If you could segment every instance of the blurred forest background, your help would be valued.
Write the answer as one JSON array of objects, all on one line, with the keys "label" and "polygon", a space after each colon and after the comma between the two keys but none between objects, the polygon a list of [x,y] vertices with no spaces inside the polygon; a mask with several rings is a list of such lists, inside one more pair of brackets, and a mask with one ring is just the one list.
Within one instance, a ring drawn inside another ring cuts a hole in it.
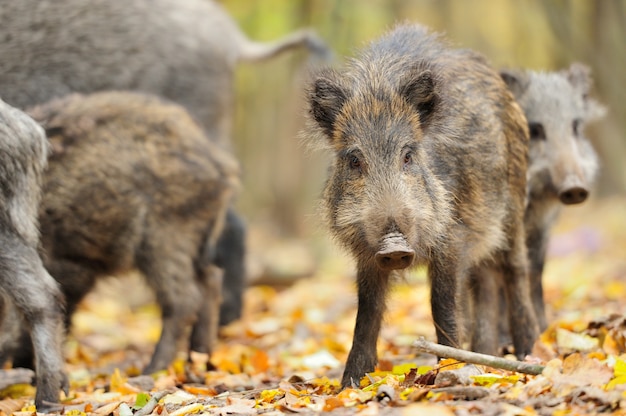
[{"label": "blurred forest background", "polygon": [[[600,156],[602,165],[594,196],[598,198],[626,193],[626,83],[626,0],[556,0],[552,1],[484,0],[464,1],[448,0],[265,0],[222,0],[223,4],[249,37],[256,40],[272,40],[301,27],[312,27],[335,53],[332,65],[340,65],[357,50],[399,21],[419,22],[446,34],[453,45],[477,50],[487,56],[495,67],[517,67],[549,71],[567,68],[574,60],[590,65],[595,83],[594,95],[609,108],[608,117],[588,127],[586,132]],[[234,132],[235,149],[243,165],[245,189],[237,203],[250,224],[267,226],[276,237],[303,238],[322,234],[316,207],[326,174],[328,156],[307,150],[298,137],[304,122],[304,88],[310,69],[325,62],[312,61],[306,51],[298,51],[261,63],[243,64],[238,68],[236,90],[237,99]]]}]

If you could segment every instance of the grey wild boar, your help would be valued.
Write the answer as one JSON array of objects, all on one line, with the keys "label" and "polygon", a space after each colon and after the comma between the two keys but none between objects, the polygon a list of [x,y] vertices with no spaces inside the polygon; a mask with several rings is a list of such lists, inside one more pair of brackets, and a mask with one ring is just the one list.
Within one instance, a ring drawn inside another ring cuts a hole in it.
[{"label": "grey wild boar", "polygon": [[209,353],[216,336],[222,273],[214,264],[217,241],[223,227],[227,209],[238,186],[238,165],[229,153],[207,138],[201,128],[182,107],[153,96],[127,92],[104,92],[84,96],[76,94],[30,109],[31,116],[44,126],[53,150],[45,176],[42,200],[39,211],[44,266],[59,283],[66,298],[68,322],[77,304],[93,287],[98,279],[133,269],[139,270],[155,293],[162,315],[162,332],[150,362],[143,372],[149,373],[166,368],[175,357],[178,340],[192,327],[189,349]]},{"label": "grey wild boar", "polygon": [[[550,231],[564,205],[580,204],[587,199],[598,168],[598,158],[590,143],[584,135],[584,128],[586,124],[603,116],[606,110],[601,104],[589,96],[592,83],[589,67],[575,62],[569,69],[556,72],[542,72],[518,70],[501,70],[501,75],[525,113],[530,130],[529,162],[527,176],[527,205],[525,215],[526,242],[529,260],[531,296],[536,316],[541,330],[546,329],[547,325],[543,292],[542,277]],[[493,353],[493,339],[507,340],[508,324],[504,319],[489,319],[486,310],[492,310],[496,302],[501,301],[501,317],[507,307],[501,295],[498,300],[498,286],[486,286],[484,276],[479,276],[482,280],[474,282],[476,315],[473,324],[474,344],[483,344],[480,348],[483,352]],[[499,335],[495,324],[499,321]]]},{"label": "grey wild boar", "polygon": [[[38,253],[39,237],[37,214],[40,198],[43,172],[46,166],[49,147],[42,128],[23,112],[0,101],[0,247],[0,305],[3,319],[18,318],[23,322],[21,329],[27,333],[32,341],[31,347],[34,351],[34,363],[37,377],[35,403],[38,411],[48,410],[58,402],[60,389],[67,387],[63,369],[64,365],[61,349],[63,334],[63,296],[57,284],[44,267]],[[6,353],[4,343],[0,355],[4,357]]]},{"label": "grey wild boar", "polygon": [[592,84],[589,67],[574,62],[569,69],[557,72],[513,71],[502,71],[502,75],[525,114],[529,124],[530,137],[528,179],[528,204],[525,215],[526,239],[530,263],[531,294],[541,330],[547,327],[543,295],[542,276],[550,230],[563,205],[580,204],[587,199],[598,169],[598,158],[591,144],[584,134],[584,128],[587,123],[601,118],[607,110],[589,95]]},{"label": "grey wild boar", "polygon": [[[2,2],[0,33],[0,94],[8,103],[23,109],[75,92],[86,93],[108,90],[130,90],[158,95],[183,105],[205,129],[209,138],[226,147],[230,146],[233,116],[235,68],[239,62],[263,60],[289,50],[304,47],[320,57],[327,57],[330,50],[312,30],[298,30],[272,42],[258,42],[248,39],[219,2],[208,0],[131,0],[71,0],[55,1],[21,0]],[[245,280],[244,256],[245,252],[245,228],[243,222],[232,209],[228,214],[226,232],[220,241],[217,263],[224,268],[224,301],[220,315],[221,324],[225,324],[239,317]]]},{"label": "grey wild boar", "polygon": [[266,59],[291,49],[304,47],[323,57],[330,53],[321,39],[312,30],[299,30],[273,42],[258,42],[248,39],[220,4],[212,0],[93,0],[87,3],[81,0],[46,1],[22,0],[17,2],[4,1],[2,5],[3,23],[0,27],[0,94],[6,102],[19,108],[26,108],[73,92],[88,93],[105,90],[130,90],[158,95],[183,105],[205,129],[211,138],[227,146],[230,140],[234,95],[233,86],[235,66],[240,62]]},{"label": "grey wild boar", "polygon": [[417,25],[400,25],[367,47],[341,71],[326,69],[316,74],[308,90],[310,122],[306,133],[312,140],[329,148],[335,156],[323,195],[327,220],[333,236],[355,256],[357,265],[358,310],[353,341],[342,380],[343,387],[357,383],[365,373],[374,370],[377,360],[376,347],[392,272],[421,264],[427,265],[431,288],[431,305],[438,343],[455,346],[459,344],[459,299],[472,269],[488,264],[503,273],[516,351],[519,357],[529,353],[539,331],[530,300],[523,218],[526,186],[528,132],[524,116],[505,84],[483,57],[471,51],[450,49],[440,37]]}]

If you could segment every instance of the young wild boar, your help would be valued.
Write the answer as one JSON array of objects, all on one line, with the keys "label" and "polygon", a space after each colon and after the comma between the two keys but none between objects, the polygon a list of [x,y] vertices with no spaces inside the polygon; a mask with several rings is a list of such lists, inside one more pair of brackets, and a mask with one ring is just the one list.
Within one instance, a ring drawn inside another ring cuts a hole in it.
[{"label": "young wild boar", "polygon": [[589,68],[576,62],[566,70],[551,73],[530,71],[502,70],[501,75],[511,90],[525,114],[529,124],[530,136],[528,179],[528,203],[525,216],[526,242],[529,257],[531,293],[536,315],[542,331],[547,327],[542,284],[542,275],[550,231],[563,205],[579,204],[587,199],[598,168],[597,155],[584,135],[585,124],[603,116],[607,110],[589,95],[592,82]]},{"label": "young wild boar", "polygon": [[438,36],[417,25],[401,25],[370,45],[341,72],[328,69],[317,74],[308,91],[311,121],[308,133],[327,145],[335,156],[324,192],[325,207],[332,234],[355,255],[357,264],[358,308],[353,343],[342,379],[342,386],[356,385],[364,374],[373,370],[377,361],[376,347],[392,272],[419,264],[427,264],[431,287],[431,304],[438,342],[447,345],[459,345],[458,301],[464,283],[472,269],[488,264],[501,270],[505,278],[507,299],[511,305],[509,316],[517,355],[528,354],[538,333],[529,293],[523,219],[526,183],[528,133],[524,116],[503,81],[482,57],[470,51],[449,49]]},{"label": "young wild boar", "polygon": [[[63,332],[62,315],[63,297],[55,281],[44,268],[38,253],[39,235],[37,227],[37,209],[39,205],[42,177],[46,164],[49,148],[43,130],[30,117],[0,100],[0,247],[0,301],[3,319],[7,319],[15,307],[24,322],[22,329],[31,336],[35,359],[35,367],[37,379],[35,402],[38,411],[49,410],[59,399],[59,389],[67,387],[63,371],[64,363],[61,350]],[[6,354],[3,349],[0,356]]]},{"label": "young wild boar", "polygon": [[[320,57],[329,56],[329,50],[317,35],[309,30],[299,30],[273,42],[262,43],[248,39],[220,4],[212,0],[113,0],[71,0],[55,1],[22,0],[2,2],[2,21],[0,28],[0,94],[8,103],[23,109],[72,93],[89,93],[107,90],[127,90],[148,93],[167,98],[184,106],[204,128],[208,137],[226,147],[230,147],[233,116],[235,68],[239,62],[263,60],[289,50],[304,47]],[[245,230],[243,222],[231,208],[227,220],[227,226],[220,242],[217,261],[224,269],[224,301],[220,315],[221,324],[226,324],[240,316],[243,290],[245,285]]]},{"label": "young wild boar", "polygon": [[46,269],[59,282],[66,297],[68,320],[78,303],[100,278],[137,268],[155,292],[162,314],[162,333],[151,360],[144,372],[150,373],[167,367],[175,357],[177,342],[193,323],[190,347],[192,351],[209,352],[216,335],[221,285],[221,272],[213,266],[216,242],[221,232],[227,209],[238,183],[238,166],[231,156],[207,138],[203,132],[182,107],[151,96],[125,92],[104,92],[86,96],[72,95],[35,108],[29,113],[45,127],[53,150],[46,173],[40,210],[41,241]]}]

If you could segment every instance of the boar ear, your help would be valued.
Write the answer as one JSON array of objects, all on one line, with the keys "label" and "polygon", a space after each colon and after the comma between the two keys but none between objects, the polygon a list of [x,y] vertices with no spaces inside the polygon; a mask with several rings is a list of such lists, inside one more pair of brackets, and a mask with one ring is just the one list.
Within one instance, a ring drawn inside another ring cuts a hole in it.
[{"label": "boar ear", "polygon": [[583,96],[586,96],[588,94],[592,84],[591,75],[591,71],[589,67],[581,63],[574,62],[570,67],[565,73],[566,76],[571,85],[577,89],[582,92]]},{"label": "boar ear", "polygon": [[528,87],[529,83],[528,75],[524,71],[507,69],[500,70],[500,76],[503,80],[516,99],[520,97],[525,92]]},{"label": "boar ear", "polygon": [[399,91],[404,98],[417,109],[420,117],[420,121],[423,125],[428,124],[438,102],[438,97],[435,90],[436,84],[431,71],[425,70],[418,75],[409,77],[407,81],[400,86]]},{"label": "boar ear", "polygon": [[589,97],[589,95],[593,82],[591,75],[591,71],[589,67],[581,63],[576,62],[571,65],[569,69],[565,71],[565,75],[572,86],[580,92],[583,98],[586,112],[586,121],[592,121],[604,117],[607,111],[606,107],[594,99]]},{"label": "boar ear", "polygon": [[326,73],[319,76],[314,82],[312,87],[308,93],[308,98],[310,106],[309,111],[312,117],[319,125],[327,136],[332,136],[336,119],[347,98],[347,94],[344,90],[334,78],[331,73]]}]

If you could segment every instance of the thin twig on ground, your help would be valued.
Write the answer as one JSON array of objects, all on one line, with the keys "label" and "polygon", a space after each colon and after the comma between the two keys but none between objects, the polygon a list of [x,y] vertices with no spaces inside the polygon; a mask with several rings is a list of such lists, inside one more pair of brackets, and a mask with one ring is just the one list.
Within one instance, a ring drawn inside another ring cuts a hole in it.
[{"label": "thin twig on ground", "polygon": [[421,351],[439,356],[440,357],[452,358],[463,362],[488,366],[493,368],[497,368],[532,375],[537,375],[542,373],[544,366],[523,362],[510,360],[500,357],[463,350],[426,341],[423,337],[413,343],[414,347]]}]

